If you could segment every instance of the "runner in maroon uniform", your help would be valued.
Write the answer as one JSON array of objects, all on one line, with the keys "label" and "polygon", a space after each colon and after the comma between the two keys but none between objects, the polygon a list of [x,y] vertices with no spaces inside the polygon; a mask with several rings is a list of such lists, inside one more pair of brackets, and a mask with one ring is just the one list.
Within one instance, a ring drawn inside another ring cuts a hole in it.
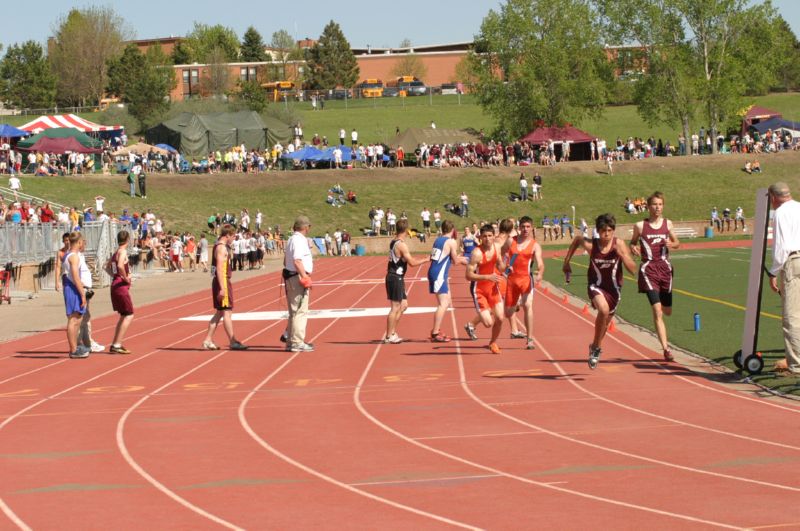
[{"label": "runner in maroon uniform", "polygon": [[232,275],[231,262],[231,255],[229,246],[234,237],[235,230],[229,223],[221,228],[219,237],[213,249],[211,266],[212,282],[212,301],[216,312],[209,321],[207,335],[202,345],[203,350],[217,350],[218,348],[213,342],[213,336],[219,322],[223,319],[224,328],[230,342],[229,346],[230,350],[245,350],[249,348],[235,338],[232,321],[233,299],[232,285],[230,280]]},{"label": "runner in maroon uniform", "polygon": [[663,217],[664,195],[660,192],[654,192],[648,199],[649,218],[638,222],[634,226],[631,244],[633,254],[642,257],[638,277],[638,288],[640,293],[646,293],[652,308],[655,329],[663,350],[663,356],[666,361],[674,361],[669,345],[663,315],[672,315],[672,291],[673,269],[669,259],[669,249],[677,249],[680,243],[673,230],[672,222]]},{"label": "runner in maroon uniform", "polygon": [[130,233],[122,229],[117,235],[118,248],[109,261],[113,278],[111,283],[110,292],[113,311],[119,313],[119,318],[115,330],[114,338],[108,352],[114,354],[130,354],[129,350],[122,345],[123,340],[134,314],[134,309],[129,290],[132,283],[127,251]]},{"label": "runner in maroon uniform", "polygon": [[626,243],[614,236],[616,221],[612,214],[603,214],[596,219],[596,227],[599,237],[587,242],[581,233],[573,239],[564,261],[563,270],[568,283],[572,272],[570,261],[578,247],[583,247],[590,255],[588,279],[588,296],[597,312],[593,342],[589,347],[589,368],[596,368],[601,352],[601,344],[615,312],[620,299],[623,278],[622,265],[633,275],[636,271],[636,265],[632,259]]}]

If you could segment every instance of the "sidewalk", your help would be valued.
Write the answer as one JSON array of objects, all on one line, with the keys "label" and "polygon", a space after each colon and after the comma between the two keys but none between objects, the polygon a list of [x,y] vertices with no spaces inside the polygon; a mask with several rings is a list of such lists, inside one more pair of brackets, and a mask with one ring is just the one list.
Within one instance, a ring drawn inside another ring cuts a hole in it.
[{"label": "sidewalk", "polygon": [[[41,291],[32,299],[13,299],[12,304],[0,304],[0,319],[4,325],[0,329],[0,343],[18,338],[54,329],[64,328],[66,324],[63,296],[61,292],[49,291]],[[131,295],[136,309],[145,305],[204,290],[209,293],[209,309],[211,309],[210,291],[211,281],[210,273],[203,273],[201,269],[195,272],[173,273],[153,273],[149,270],[136,279],[131,289]],[[93,318],[97,318],[113,313],[108,287],[98,289],[92,301],[91,309]],[[234,271],[233,278],[234,285],[238,281],[273,272],[282,269],[283,261],[278,259],[265,260],[264,269],[248,271]]]}]

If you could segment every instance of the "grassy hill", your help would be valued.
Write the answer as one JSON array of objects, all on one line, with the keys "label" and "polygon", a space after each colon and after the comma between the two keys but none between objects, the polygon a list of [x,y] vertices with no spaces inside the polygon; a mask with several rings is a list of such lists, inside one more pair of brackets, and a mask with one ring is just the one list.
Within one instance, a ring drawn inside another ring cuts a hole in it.
[{"label": "grassy hill", "polygon": [[[445,203],[457,203],[461,190],[470,196],[471,222],[528,214],[538,221],[544,214],[571,213],[571,205],[576,206],[577,216],[589,219],[603,212],[613,212],[621,223],[635,218],[623,213],[621,205],[626,196],[645,196],[657,189],[666,194],[668,216],[677,220],[707,219],[711,206],[735,208],[741,204],[747,217],[752,215],[754,191],[782,179],[800,193],[800,152],[788,152],[761,158],[764,173],[756,176],[741,171],[746,156],[734,155],[659,158],[615,164],[615,175],[607,175],[601,163],[573,162],[542,170],[544,200],[525,204],[508,202],[508,192],[516,192],[520,168],[466,169],[443,169],[323,170],[272,172],[258,175],[226,174],[204,175],[150,175],[148,179],[148,200],[129,198],[125,176],[23,177],[24,192],[75,206],[90,205],[97,194],[105,195],[108,210],[119,213],[125,208],[141,211],[150,208],[166,221],[169,228],[195,231],[203,228],[209,214],[229,210],[238,214],[241,207],[263,211],[267,225],[279,224],[287,228],[298,213],[308,214],[314,222],[313,234],[319,234],[340,227],[355,231],[369,224],[367,214],[371,204],[408,212],[412,225],[419,224],[419,212],[425,207],[442,209]],[[326,191],[336,182],[357,192],[360,204],[334,209],[325,203]],[[523,170],[530,177],[537,168],[528,167]]]}]

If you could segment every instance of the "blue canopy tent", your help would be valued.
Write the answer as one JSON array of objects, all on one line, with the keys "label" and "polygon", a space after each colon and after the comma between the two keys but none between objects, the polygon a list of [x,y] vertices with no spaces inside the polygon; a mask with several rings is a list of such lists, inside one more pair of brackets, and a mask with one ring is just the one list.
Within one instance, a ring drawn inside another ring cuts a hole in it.
[{"label": "blue canopy tent", "polygon": [[777,117],[775,117],[750,126],[750,130],[755,130],[762,134],[766,133],[766,131],[770,129],[774,131],[781,130],[786,130],[791,132],[793,136],[799,132],[800,132],[800,122],[796,122]]},{"label": "blue canopy tent", "polygon": [[[334,155],[333,153],[336,148],[334,147],[330,147],[325,150],[321,152],[319,158],[313,159],[315,160],[325,162],[334,162]],[[352,148],[344,146],[339,146],[342,152],[342,162],[345,163],[351,161],[352,155]]]},{"label": "blue canopy tent", "polygon": [[300,161],[315,160],[319,160],[317,159],[313,158],[321,153],[318,149],[314,147],[309,146],[287,154],[283,155],[282,158],[287,158]]},{"label": "blue canopy tent", "polygon": [[179,152],[175,148],[168,144],[160,143],[161,144],[157,144],[154,146],[168,151],[171,153],[175,153]]},{"label": "blue canopy tent", "polygon": [[24,130],[18,129],[10,125],[6,124],[0,124],[0,138],[18,138],[25,137],[30,135],[30,133]]}]

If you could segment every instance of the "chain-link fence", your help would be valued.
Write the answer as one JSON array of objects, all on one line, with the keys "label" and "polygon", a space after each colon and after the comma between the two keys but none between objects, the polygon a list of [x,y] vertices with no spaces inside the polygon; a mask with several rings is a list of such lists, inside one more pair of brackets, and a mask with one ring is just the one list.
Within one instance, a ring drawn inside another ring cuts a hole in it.
[{"label": "chain-link fence", "polygon": [[436,86],[423,85],[411,87],[388,86],[358,87],[350,89],[308,90],[295,89],[279,91],[268,94],[272,100],[289,108],[295,108],[303,110],[348,109],[388,107],[400,108],[424,106],[453,106],[476,103],[476,99],[470,86],[455,83]]},{"label": "chain-link fence", "polygon": [[[39,289],[55,289],[55,261],[58,250],[62,247],[62,235],[70,230],[67,224],[41,223],[18,224],[6,223],[0,226],[0,265],[4,266],[9,264],[15,281],[19,273],[19,265],[38,265],[37,279]],[[111,279],[103,267],[116,248],[117,235],[122,229],[131,232],[130,225],[116,222],[87,222],[80,228],[86,243],[84,254],[91,270],[95,287],[109,286]]]}]

